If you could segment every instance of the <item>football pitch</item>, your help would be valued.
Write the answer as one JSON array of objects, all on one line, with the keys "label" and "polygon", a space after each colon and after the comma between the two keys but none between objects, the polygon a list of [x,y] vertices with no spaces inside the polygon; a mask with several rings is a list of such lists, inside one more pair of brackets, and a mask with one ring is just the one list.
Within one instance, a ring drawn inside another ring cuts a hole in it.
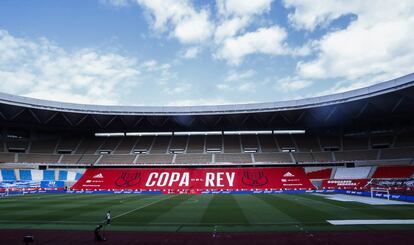
[{"label": "football pitch", "polygon": [[11,196],[0,198],[0,229],[33,229],[56,230],[93,230],[96,225],[104,222],[105,214],[110,209],[112,216],[111,225],[105,228],[112,231],[190,232],[274,232],[299,231],[386,230],[414,230],[414,224],[379,224],[357,225],[332,225],[326,220],[405,220],[414,219],[414,205],[371,205],[358,202],[345,202],[328,199],[321,195],[303,194],[282,194],[232,195],[228,194],[206,195],[144,195],[122,194],[113,195],[95,194],[44,194],[38,195]]}]

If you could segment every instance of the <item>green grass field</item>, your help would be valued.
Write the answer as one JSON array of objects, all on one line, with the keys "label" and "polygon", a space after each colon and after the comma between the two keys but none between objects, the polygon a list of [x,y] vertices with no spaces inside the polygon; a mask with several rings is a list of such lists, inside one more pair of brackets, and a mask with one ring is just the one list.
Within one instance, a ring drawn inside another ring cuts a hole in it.
[{"label": "green grass field", "polygon": [[96,224],[103,222],[106,211],[111,210],[113,220],[111,226],[107,228],[111,230],[134,231],[175,231],[192,232],[196,231],[223,232],[256,231],[301,231],[306,230],[317,231],[352,230],[414,229],[414,225],[369,225],[333,226],[325,221],[331,219],[414,219],[414,205],[385,205],[375,206],[354,202],[343,202],[325,199],[324,197],[309,194],[245,195],[138,195],[68,194],[56,195],[39,195],[11,196],[0,199],[0,229],[36,229],[91,230]]}]

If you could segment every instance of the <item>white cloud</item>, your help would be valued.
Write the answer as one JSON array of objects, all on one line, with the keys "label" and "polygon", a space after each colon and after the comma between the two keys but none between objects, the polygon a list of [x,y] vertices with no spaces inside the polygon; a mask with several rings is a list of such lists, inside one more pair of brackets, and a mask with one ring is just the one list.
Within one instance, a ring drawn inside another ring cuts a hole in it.
[{"label": "white cloud", "polygon": [[0,30],[0,76],[0,90],[4,92],[45,99],[79,103],[108,104],[118,104],[121,97],[129,92],[131,87],[139,82],[140,73],[136,59],[109,52],[102,52],[92,49],[82,49],[69,52],[45,39],[34,41],[14,37],[4,30]]},{"label": "white cloud", "polygon": [[249,78],[255,75],[257,73],[253,70],[249,70],[240,72],[236,70],[232,70],[230,71],[229,71],[225,79],[225,81],[230,82],[237,81],[235,82],[240,81]]},{"label": "white cloud", "polygon": [[235,17],[230,19],[226,19],[216,27],[215,33],[214,36],[216,43],[220,43],[227,38],[232,37],[237,34],[241,31],[248,25],[251,20],[252,19],[248,16],[245,16],[241,17]]},{"label": "white cloud", "polygon": [[237,16],[243,16],[248,15],[261,14],[265,12],[269,12],[271,8],[271,4],[274,0],[258,0],[250,1],[230,0],[217,0],[216,3],[219,14],[226,16],[236,15]]},{"label": "white cloud", "polygon": [[287,34],[284,29],[277,26],[273,26],[268,28],[260,28],[256,31],[247,33],[243,35],[231,38],[225,40],[222,47],[220,47],[216,55],[217,58],[227,60],[228,63],[232,65],[236,65],[240,64],[245,56],[255,54],[282,55],[288,53],[288,48],[286,47],[284,42],[287,36]]},{"label": "white cloud", "polygon": [[309,80],[304,80],[298,77],[287,77],[283,79],[282,79],[277,82],[277,86],[274,88],[277,90],[281,90],[284,92],[292,92],[300,90],[305,88],[308,87],[313,84],[313,82]]},{"label": "white cloud", "polygon": [[189,1],[185,0],[136,0],[140,5],[146,9],[151,19],[153,30],[160,32],[167,32],[173,37],[178,39],[181,43],[188,44],[200,43],[208,39],[212,34],[214,26],[210,22],[209,17],[209,13],[206,9],[196,10]]},{"label": "white cloud", "polygon": [[182,93],[190,91],[192,87],[192,85],[188,83],[178,83],[180,84],[175,84],[173,87],[169,88],[166,87],[164,90],[164,92],[171,95],[174,94],[182,94]]},{"label": "white cloud", "polygon": [[314,41],[315,58],[307,61],[302,61],[297,64],[298,75],[306,79],[326,79],[338,78],[343,81],[333,86],[329,92],[340,92],[364,86],[403,75],[411,72],[414,65],[414,34],[411,30],[414,25],[414,2],[409,0],[396,2],[391,0],[375,1],[357,1],[353,0],[333,1],[327,1],[319,0],[313,1],[285,0],[286,5],[295,9],[289,17],[291,22],[298,28],[312,31],[319,26],[328,26],[334,20],[342,16],[350,14],[357,16],[343,29],[328,32],[319,40]]},{"label": "white cloud", "polygon": [[188,49],[184,52],[183,57],[187,59],[192,59],[197,57],[200,52],[200,48],[196,47],[192,47]]}]

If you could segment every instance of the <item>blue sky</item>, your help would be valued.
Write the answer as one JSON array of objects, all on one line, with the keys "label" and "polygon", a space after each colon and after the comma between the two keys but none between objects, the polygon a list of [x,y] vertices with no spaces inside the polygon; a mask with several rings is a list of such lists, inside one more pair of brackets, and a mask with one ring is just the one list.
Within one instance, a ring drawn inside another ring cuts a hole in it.
[{"label": "blue sky", "polygon": [[0,91],[37,98],[79,103],[125,105],[193,105],[267,102],[303,98],[341,92],[362,87],[410,73],[414,64],[414,35],[411,30],[414,25],[414,1],[406,0],[396,2],[391,0],[373,1],[340,0],[336,1],[312,0],[257,0],[253,1],[233,0],[200,1],[180,0],[43,0],[37,1],[3,0],[0,4]]}]

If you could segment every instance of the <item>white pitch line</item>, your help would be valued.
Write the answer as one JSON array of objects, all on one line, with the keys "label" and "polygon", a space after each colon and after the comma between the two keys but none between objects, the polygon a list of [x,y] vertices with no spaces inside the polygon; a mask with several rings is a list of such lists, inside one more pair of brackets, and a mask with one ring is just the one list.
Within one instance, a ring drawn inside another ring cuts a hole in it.
[{"label": "white pitch line", "polygon": [[113,217],[112,220],[123,216],[133,212],[149,206],[165,200],[172,199],[170,198],[175,197],[175,195],[172,196],[168,198],[162,199],[161,199],[151,203],[149,203],[143,206],[138,207],[129,211],[123,213]]},{"label": "white pitch line", "polygon": [[414,219],[379,219],[377,220],[327,220],[327,222],[333,225],[401,225],[414,224]]}]

